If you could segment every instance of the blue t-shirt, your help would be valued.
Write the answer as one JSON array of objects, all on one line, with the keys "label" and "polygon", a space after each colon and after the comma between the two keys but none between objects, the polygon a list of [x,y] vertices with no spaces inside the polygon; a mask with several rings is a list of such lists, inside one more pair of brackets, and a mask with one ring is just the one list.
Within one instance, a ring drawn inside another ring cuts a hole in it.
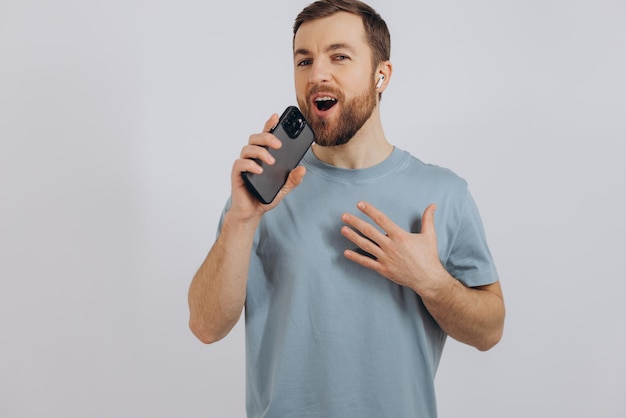
[{"label": "blue t-shirt", "polygon": [[478,212],[465,181],[447,169],[425,164],[397,147],[388,158],[376,166],[357,170],[342,169],[322,163],[310,149],[301,163],[308,169],[304,181],[273,210],[265,214],[255,236],[248,279],[246,304],[247,412],[249,417],[282,418],[334,417],[347,418],[436,418],[434,379],[446,337],[413,290],[400,286],[372,271],[344,258],[343,251],[355,246],[340,233],[342,212],[350,212],[367,220],[356,208],[357,201],[364,200],[380,209],[397,225],[412,232],[420,232],[422,212],[431,203],[436,203],[435,225],[440,259],[450,274],[470,287],[491,284],[498,280]]}]

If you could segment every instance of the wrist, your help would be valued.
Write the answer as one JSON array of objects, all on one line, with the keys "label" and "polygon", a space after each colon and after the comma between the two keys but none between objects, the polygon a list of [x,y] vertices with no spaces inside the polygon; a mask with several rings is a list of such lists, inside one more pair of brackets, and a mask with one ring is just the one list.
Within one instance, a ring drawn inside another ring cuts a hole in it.
[{"label": "wrist", "polygon": [[442,265],[433,266],[433,268],[427,273],[423,274],[422,278],[416,281],[416,285],[412,289],[424,300],[436,301],[446,297],[452,290],[454,286],[458,281],[452,277]]},{"label": "wrist", "polygon": [[247,214],[231,207],[231,208],[227,210],[224,216],[224,221],[221,229],[226,229],[235,231],[239,233],[243,233],[247,231],[256,231],[257,228],[262,218],[262,214]]}]

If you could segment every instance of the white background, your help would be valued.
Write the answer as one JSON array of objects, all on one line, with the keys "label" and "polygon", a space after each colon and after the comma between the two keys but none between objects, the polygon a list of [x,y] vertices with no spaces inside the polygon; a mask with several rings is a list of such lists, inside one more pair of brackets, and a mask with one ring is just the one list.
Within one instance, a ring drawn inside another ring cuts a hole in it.
[{"label": "white background", "polygon": [[[214,240],[218,218],[229,191],[229,168],[250,134],[259,131],[268,117],[294,102],[291,55],[291,26],[295,15],[309,2],[280,0],[259,2],[157,1],[1,1],[0,17],[0,417],[240,417],[244,415],[243,328],[241,322],[224,341],[205,347],[187,329],[186,293],[192,276]],[[625,169],[623,150],[626,133],[626,3],[616,0],[452,1],[371,1],[390,26],[395,70],[382,104],[385,133],[393,143],[425,161],[449,167],[468,180],[481,212],[502,280],[508,312],[504,339],[487,354],[449,340],[437,378],[441,417],[626,417],[626,310],[624,301]]]}]

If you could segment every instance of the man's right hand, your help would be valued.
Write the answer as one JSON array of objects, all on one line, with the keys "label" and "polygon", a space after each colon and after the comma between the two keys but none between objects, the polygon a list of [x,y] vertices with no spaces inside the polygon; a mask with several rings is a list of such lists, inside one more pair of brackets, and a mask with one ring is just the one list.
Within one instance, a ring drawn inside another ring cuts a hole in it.
[{"label": "man's right hand", "polygon": [[243,147],[239,158],[234,162],[231,176],[232,192],[230,209],[226,212],[220,234],[195,276],[190,286],[188,299],[190,312],[189,326],[193,333],[203,342],[210,343],[217,341],[226,336],[238,321],[245,304],[250,255],[253,244],[254,235],[263,214],[275,207],[295,187],[300,184],[305,173],[305,168],[301,166],[292,170],[286,183],[271,204],[266,205],[257,200],[248,190],[240,173],[247,171],[255,173],[262,173],[261,167],[252,159],[257,159],[267,164],[273,164],[272,158],[266,147],[277,150],[281,145],[280,141],[268,131],[278,123],[278,115],[273,115],[266,123],[262,133],[251,135],[247,145]]},{"label": "man's right hand", "polygon": [[247,171],[256,174],[262,174],[262,167],[253,160],[257,159],[266,164],[273,165],[275,160],[266,148],[279,149],[282,145],[279,139],[269,132],[277,124],[279,119],[278,115],[274,114],[265,124],[263,132],[251,135],[247,145],[243,147],[239,158],[234,162],[231,175],[232,197],[232,203],[229,212],[243,222],[252,221],[258,221],[264,213],[276,207],[291,190],[300,184],[305,174],[306,170],[303,166],[299,166],[292,170],[285,184],[281,189],[275,199],[269,204],[264,204],[254,197],[247,188],[240,174]]}]

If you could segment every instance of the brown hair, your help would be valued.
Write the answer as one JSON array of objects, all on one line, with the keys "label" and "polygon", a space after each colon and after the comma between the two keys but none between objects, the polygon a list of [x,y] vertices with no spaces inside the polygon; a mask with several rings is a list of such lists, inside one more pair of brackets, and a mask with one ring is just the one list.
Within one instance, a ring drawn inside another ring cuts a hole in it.
[{"label": "brown hair", "polygon": [[373,62],[374,67],[380,63],[390,59],[390,34],[387,25],[380,15],[372,8],[368,5],[358,0],[318,0],[303,9],[296,18],[293,28],[294,39],[297,32],[301,25],[305,22],[327,17],[339,12],[347,12],[360,16],[362,19],[367,40],[372,52]]}]

